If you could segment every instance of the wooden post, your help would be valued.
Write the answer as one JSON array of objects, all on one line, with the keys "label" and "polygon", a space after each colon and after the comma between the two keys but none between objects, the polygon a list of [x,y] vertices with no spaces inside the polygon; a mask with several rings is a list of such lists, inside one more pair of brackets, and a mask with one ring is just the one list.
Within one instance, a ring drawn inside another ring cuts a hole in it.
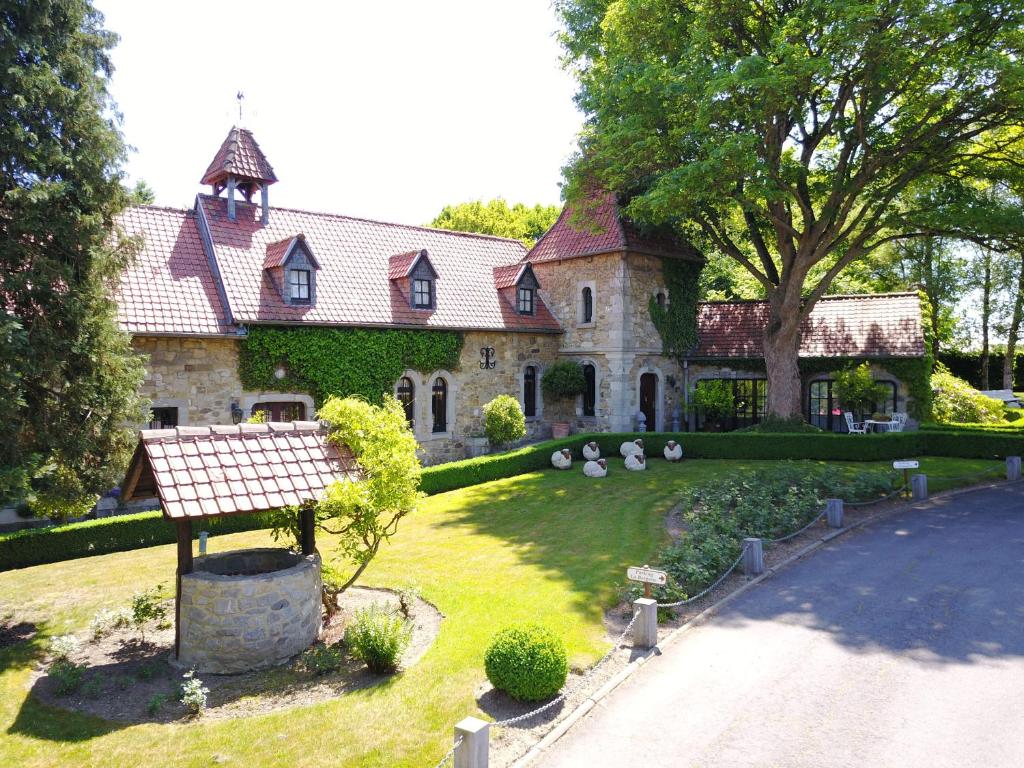
[{"label": "wooden post", "polygon": [[302,554],[307,557],[315,552],[315,513],[311,506],[302,506],[299,511],[300,542]]},{"label": "wooden post", "polygon": [[177,560],[176,583],[175,612],[175,659],[180,657],[180,616],[182,576],[193,572],[192,533],[191,521],[187,519],[177,519],[175,523],[177,531]]}]

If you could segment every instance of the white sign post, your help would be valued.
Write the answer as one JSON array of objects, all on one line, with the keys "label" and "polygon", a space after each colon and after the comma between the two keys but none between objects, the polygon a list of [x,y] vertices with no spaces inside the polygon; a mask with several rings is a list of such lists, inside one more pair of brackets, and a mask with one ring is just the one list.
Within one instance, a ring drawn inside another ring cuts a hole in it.
[{"label": "white sign post", "polygon": [[644,584],[644,594],[646,598],[651,598],[651,585],[665,586],[667,583],[668,575],[666,572],[651,568],[646,564],[642,567],[629,567],[627,570],[627,578],[632,581],[638,582]]},{"label": "white sign post", "polygon": [[909,469],[919,469],[919,461],[915,460],[895,460],[892,467],[896,470],[903,470],[904,476],[904,486],[906,495],[910,496],[910,490]]}]

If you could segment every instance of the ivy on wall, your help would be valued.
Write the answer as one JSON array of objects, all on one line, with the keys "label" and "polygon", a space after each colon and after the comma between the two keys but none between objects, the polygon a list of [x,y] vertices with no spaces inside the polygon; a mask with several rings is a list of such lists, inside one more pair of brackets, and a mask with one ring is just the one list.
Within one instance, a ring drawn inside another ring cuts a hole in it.
[{"label": "ivy on wall", "polygon": [[667,291],[667,300],[665,306],[660,306],[655,297],[651,297],[649,304],[650,318],[662,339],[664,354],[682,356],[693,350],[697,343],[697,311],[699,296],[699,278],[704,263],[672,259],[662,259],[663,276]]},{"label": "ivy on wall", "polygon": [[[239,373],[242,386],[248,390],[295,391],[310,393],[319,405],[330,395],[344,396],[361,395],[372,403],[379,403],[383,394],[392,392],[395,383],[408,368],[426,373],[440,369],[452,370],[457,368],[463,343],[463,334],[447,331],[301,327],[292,328],[256,326],[250,328],[240,347]],[[273,374],[279,366],[284,366],[285,378],[277,379]]]}]

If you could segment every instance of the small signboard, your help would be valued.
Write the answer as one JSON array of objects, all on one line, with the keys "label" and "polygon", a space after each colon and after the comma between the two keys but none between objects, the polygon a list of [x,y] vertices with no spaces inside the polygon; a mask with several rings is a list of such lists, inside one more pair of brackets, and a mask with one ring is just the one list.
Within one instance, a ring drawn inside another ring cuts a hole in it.
[{"label": "small signboard", "polygon": [[915,460],[897,460],[893,462],[893,468],[898,470],[919,469],[919,461]]},{"label": "small signboard", "polygon": [[629,567],[627,570],[627,579],[646,584],[652,584],[660,586],[666,585],[668,576],[666,572],[654,569],[644,565],[644,567]]}]

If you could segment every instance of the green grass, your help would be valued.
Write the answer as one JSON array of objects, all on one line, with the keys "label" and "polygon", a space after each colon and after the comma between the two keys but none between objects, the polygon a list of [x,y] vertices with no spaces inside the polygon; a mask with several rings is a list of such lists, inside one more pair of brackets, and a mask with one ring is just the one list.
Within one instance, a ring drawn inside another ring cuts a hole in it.
[{"label": "green grass", "polygon": [[[452,724],[467,715],[480,713],[473,693],[484,680],[482,656],[489,640],[500,628],[517,621],[539,622],[565,639],[573,665],[589,666],[607,649],[601,612],[615,602],[627,565],[646,562],[664,541],[663,516],[684,488],[773,463],[703,460],[674,465],[652,460],[646,473],[628,473],[615,461],[611,475],[600,482],[584,478],[577,465],[572,473],[537,472],[433,496],[410,518],[367,570],[361,584],[394,587],[417,586],[446,616],[437,641],[416,667],[381,684],[309,707],[239,720],[189,724],[123,726],[48,709],[26,695],[30,669],[49,635],[82,631],[97,609],[125,605],[134,590],[174,579],[174,546],[158,546],[0,573],[0,616],[12,611],[17,619],[38,622],[41,632],[33,643],[0,650],[0,765],[35,766],[120,765],[233,766],[432,766],[450,746]],[[923,458],[920,464],[935,492],[959,483],[949,478],[1003,467],[996,461]],[[211,538],[211,552],[271,544],[268,532],[256,531]],[[888,467],[884,462],[846,467]],[[328,538],[320,539],[321,550],[331,546]]]}]

